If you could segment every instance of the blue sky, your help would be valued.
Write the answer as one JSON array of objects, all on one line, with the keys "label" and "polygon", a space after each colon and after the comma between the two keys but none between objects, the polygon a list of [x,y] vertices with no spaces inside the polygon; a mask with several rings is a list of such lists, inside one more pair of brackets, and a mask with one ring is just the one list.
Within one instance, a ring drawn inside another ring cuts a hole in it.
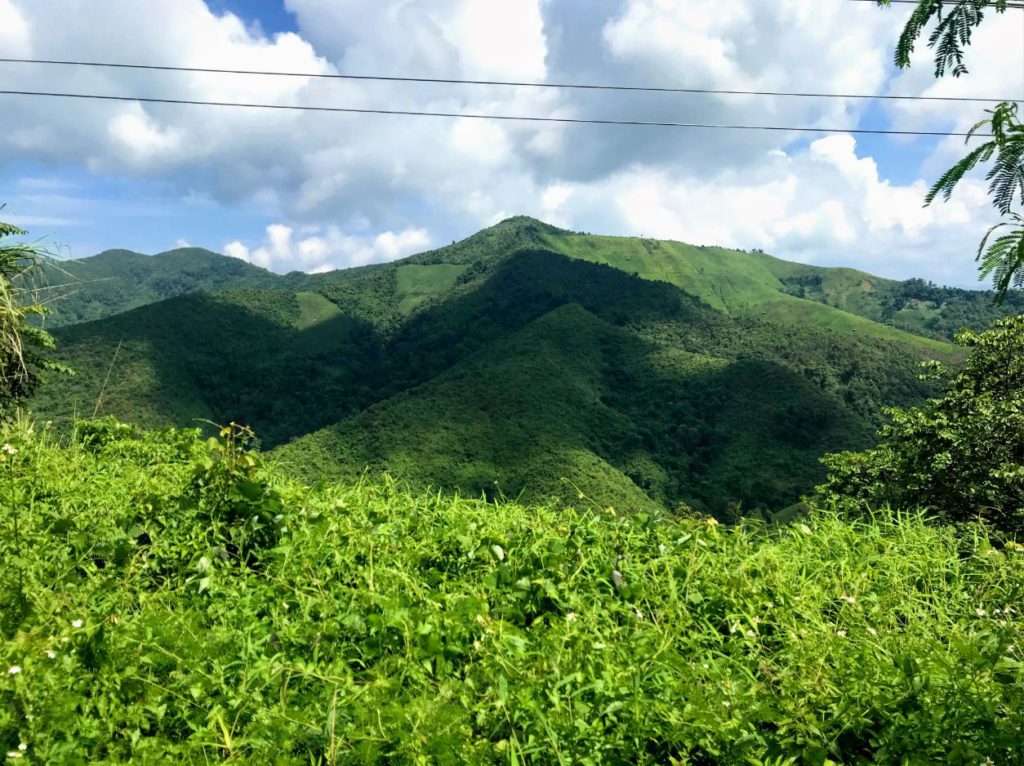
[{"label": "blue sky", "polygon": [[[921,276],[950,284],[975,285],[973,248],[992,218],[981,182],[971,181],[950,205],[921,208],[925,185],[961,152],[956,140],[579,126],[563,127],[424,118],[286,113],[130,103],[93,103],[8,97],[0,116],[0,176],[7,216],[71,257],[84,257],[115,246],[153,253],[188,244],[227,253],[278,271],[331,269],[401,257],[467,235],[508,215],[529,214],[572,229],[768,250],[781,257],[827,265],[849,265],[893,277]],[[1023,90],[1024,62],[1006,62],[1007,49],[1022,57],[1016,22],[997,18],[977,35],[965,79],[935,82],[925,49],[908,73],[891,66],[891,49],[907,10],[879,11],[869,4],[810,0],[669,3],[664,0],[405,0],[179,0],[117,0],[70,9],[64,0],[0,0],[0,55],[324,73],[347,73],[879,94],[887,93],[998,97]],[[486,87],[436,86],[88,70],[2,64],[9,87],[197,99],[558,116],[925,130],[961,129],[978,118],[978,104],[640,95]]]},{"label": "blue sky", "polygon": [[251,22],[257,22],[265,34],[274,35],[284,32],[298,32],[297,20],[294,15],[284,7],[284,3],[280,0],[211,0],[207,4],[213,12],[218,14],[231,13]]}]

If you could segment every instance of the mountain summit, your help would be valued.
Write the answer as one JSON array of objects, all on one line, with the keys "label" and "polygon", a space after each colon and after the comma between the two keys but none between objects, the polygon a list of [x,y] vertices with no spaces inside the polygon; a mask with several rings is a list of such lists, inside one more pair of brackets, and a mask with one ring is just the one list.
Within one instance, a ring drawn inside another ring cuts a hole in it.
[{"label": "mountain summit", "polygon": [[33,403],[37,415],[63,422],[94,410],[149,425],[237,421],[253,426],[267,447],[304,476],[357,476],[366,469],[388,471],[415,485],[494,496],[504,494],[634,508],[674,508],[684,504],[729,517],[752,510],[775,511],[796,501],[821,478],[820,454],[869,444],[881,405],[916,403],[929,392],[917,378],[918,361],[955,354],[944,340],[953,316],[987,321],[984,295],[895,282],[847,269],[827,269],[786,262],[765,254],[653,240],[576,234],[518,216],[451,245],[399,261],[329,273],[277,275],[208,251],[186,250],[148,257],[117,250],[60,266],[80,282],[80,291],[58,307],[60,354],[80,375],[45,389]]}]

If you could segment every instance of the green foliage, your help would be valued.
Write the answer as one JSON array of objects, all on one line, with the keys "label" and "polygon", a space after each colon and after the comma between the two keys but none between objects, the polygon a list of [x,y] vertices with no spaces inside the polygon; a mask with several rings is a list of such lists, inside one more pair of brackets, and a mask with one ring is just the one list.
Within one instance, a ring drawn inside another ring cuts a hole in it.
[{"label": "green foliage", "polygon": [[963,328],[981,332],[999,319],[1024,313],[1024,292],[1010,291],[1002,302],[996,303],[993,292],[942,287],[920,279],[913,279],[893,284],[892,288],[880,296],[880,321],[920,334],[952,341]]},{"label": "green foliage", "polygon": [[[929,47],[935,49],[935,77],[940,78],[949,71],[953,76],[958,77],[968,72],[964,62],[964,49],[969,46],[974,29],[983,22],[986,12],[1004,13],[1008,6],[1008,0],[919,0],[901,35],[895,53],[895,64],[901,68],[909,67],[917,39],[934,20],[935,26],[928,39]],[[891,6],[891,0],[877,0],[880,6]]]},{"label": "green foliage", "polygon": [[1005,101],[987,112],[992,116],[979,122],[969,131],[968,141],[981,128],[987,126],[992,130],[992,139],[978,146],[945,173],[935,184],[926,197],[926,203],[930,204],[940,193],[947,201],[957,184],[971,171],[979,165],[988,162],[996,155],[996,160],[985,178],[990,182],[989,190],[994,205],[1003,215],[1010,214],[1015,195],[1020,194],[1024,203],[1024,127],[1017,118],[1018,104]]},{"label": "green foliage", "polygon": [[202,291],[215,291],[229,289],[266,288],[277,286],[281,278],[269,272],[240,260],[197,248],[183,248],[151,256],[120,250],[111,250],[89,258],[77,260],[49,261],[43,264],[36,282],[39,289],[43,291],[53,311],[46,321],[54,327],[98,319],[172,297]]},{"label": "green foliage", "polygon": [[733,501],[750,510],[778,510],[794,502],[825,476],[817,460],[823,452],[846,446],[868,446],[880,403],[914,403],[928,392],[915,378],[920,349],[794,324],[725,316],[663,282],[636,280],[620,270],[534,250],[511,257],[477,288],[418,313],[394,334],[381,352],[377,403],[318,432],[296,438],[279,452],[304,476],[359,476],[366,467],[393,473],[417,485],[479,493],[576,502],[576,492],[562,480],[568,478],[599,503],[619,507],[648,507],[651,501],[671,509],[682,501],[717,514]]},{"label": "green foliage", "polygon": [[[758,254],[638,240],[572,234],[526,219],[512,219],[455,245],[392,264],[318,275],[294,274],[276,278],[282,289],[184,295],[100,320],[58,329],[62,358],[82,372],[76,380],[40,391],[32,404],[37,415],[67,426],[82,413],[108,413],[150,427],[206,421],[252,423],[268,448],[278,447],[307,479],[389,471],[418,486],[575,503],[577,493],[564,478],[603,505],[621,508],[674,508],[681,502],[725,516],[737,503],[747,512],[771,512],[789,506],[825,477],[817,458],[826,451],[867,448],[882,406],[920,402],[930,390],[915,379],[918,359],[951,356],[952,347],[873,322],[895,283],[850,270],[816,269]],[[817,292],[807,300],[784,294],[792,279],[817,279]],[[950,307],[975,305],[955,292],[942,299],[944,329],[958,321]],[[556,250],[522,245],[547,240]]]},{"label": "green foliage", "polygon": [[[974,148],[939,179],[925,197],[928,205],[940,194],[948,201],[955,187],[969,173],[981,164],[994,161],[986,176],[993,204],[1003,217],[1010,218],[992,227],[978,248],[981,279],[993,278],[997,302],[1004,300],[1011,287],[1024,287],[1024,219],[1012,209],[1016,196],[1024,205],[1024,126],[1018,121],[1018,103],[1004,102],[986,112],[991,116],[976,123],[967,134],[967,143],[983,126],[991,129],[991,140]],[[941,78],[949,68],[956,78],[968,72],[963,62],[964,50],[970,44],[973,30],[983,22],[987,8],[1003,14],[1008,6],[1006,0],[920,0],[901,35],[896,51],[896,64],[902,68],[909,67],[916,40],[934,18],[937,23],[929,39],[929,46],[935,49],[936,78]],[[997,238],[985,249],[993,232],[1005,226],[1018,227],[1015,231]],[[879,5],[889,5],[891,0],[878,0]]]},{"label": "green foliage", "polygon": [[45,316],[47,309],[35,299],[24,285],[38,271],[40,258],[39,247],[21,242],[10,242],[9,238],[23,236],[28,232],[0,221],[0,418],[9,417],[17,404],[33,393],[45,371],[68,371],[48,357],[48,353],[55,345],[52,336],[31,324],[31,318]]},{"label": "green foliage", "polygon": [[[1006,221],[991,227],[979,246],[977,259],[981,262],[980,273],[983,279],[992,276],[998,295],[1005,295],[1011,287],[1020,288],[1024,287],[1024,217],[1016,213],[1009,214],[1010,221]],[[986,246],[996,230],[1010,226],[1017,226],[1015,230],[993,239],[986,250]],[[1021,145],[1024,149],[1024,140]]]},{"label": "green foliage", "polygon": [[856,507],[879,507],[889,504],[899,507],[919,507],[954,521],[981,518],[1012,534],[1024,533],[1024,316],[997,321],[991,330],[978,334],[966,330],[957,340],[971,351],[964,366],[955,372],[936,370],[946,378],[946,392],[919,408],[890,410],[891,423],[880,431],[881,445],[864,453],[841,453],[824,459],[831,473],[819,492],[828,501]]},{"label": "green foliage", "polygon": [[[46,763],[219,762],[298,764],[449,763],[724,763],[1015,763],[1024,758],[1024,641],[1019,610],[1024,587],[1024,558],[1019,547],[994,548],[981,527],[954,531],[928,526],[918,515],[884,514],[854,522],[820,510],[786,528],[721,527],[704,520],[495,503],[407,492],[390,481],[304,488],[255,463],[249,466],[230,434],[216,446],[220,457],[279,498],[289,528],[250,565],[224,554],[222,538],[209,532],[209,517],[190,501],[195,463],[211,453],[194,432],[149,433],[108,424],[83,426],[80,433],[104,432],[102,442],[59,444],[48,431],[8,430],[0,470],[0,598],[22,591],[26,607],[17,615],[5,608],[0,643],[0,750]],[[10,522],[19,517],[19,554]]]},{"label": "green foliage", "polygon": [[247,449],[255,439],[255,434],[247,427],[232,423],[220,429],[217,437],[211,437],[207,442],[208,453],[194,463],[191,480],[185,495],[195,506],[197,520],[208,526],[211,534],[223,540],[226,554],[253,564],[259,550],[276,544],[281,533],[286,531],[280,495],[261,479],[262,464],[259,455]]}]

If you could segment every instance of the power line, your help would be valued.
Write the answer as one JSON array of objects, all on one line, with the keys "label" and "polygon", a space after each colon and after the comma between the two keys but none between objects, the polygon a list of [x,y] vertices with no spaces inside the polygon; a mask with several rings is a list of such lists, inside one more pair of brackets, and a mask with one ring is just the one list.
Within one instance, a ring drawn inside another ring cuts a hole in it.
[{"label": "power line", "polygon": [[[892,130],[882,129],[797,127],[783,126],[673,122],[663,121],[623,120],[501,115],[430,111],[377,109],[304,105],[266,104],[109,95],[11,90],[0,90],[0,95],[5,95],[162,104],[208,106],[316,112],[452,118],[551,123],[686,128],[819,133],[838,133],[884,135],[951,137],[967,137],[969,133],[959,132]],[[991,134],[976,134],[977,137],[991,137]]]},{"label": "power line", "polygon": [[10,58],[0,58],[0,63],[32,64],[195,73],[202,73],[358,81],[525,87],[533,88],[666,93],[847,99],[996,103],[1015,99],[907,95],[878,95],[835,93],[741,90],[600,84],[488,80],[325,73],[306,73],[237,69],[67,60]]}]

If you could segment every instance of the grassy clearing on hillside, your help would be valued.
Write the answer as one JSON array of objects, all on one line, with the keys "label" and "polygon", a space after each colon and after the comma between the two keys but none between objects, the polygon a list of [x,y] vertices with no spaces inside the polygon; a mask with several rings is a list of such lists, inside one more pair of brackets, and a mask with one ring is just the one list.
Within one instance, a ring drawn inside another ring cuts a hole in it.
[{"label": "grassy clearing on hillside", "polygon": [[0,748],[36,761],[58,763],[121,762],[382,763],[955,763],[1019,763],[1024,757],[1024,644],[1019,613],[1024,580],[1024,558],[1019,547],[994,548],[981,529],[933,529],[915,515],[883,515],[866,522],[846,522],[825,511],[778,530],[721,527],[703,521],[501,504],[405,492],[390,482],[303,488],[222,441],[205,444],[186,431],[142,434],[108,423],[79,428],[77,443],[61,446],[47,432],[7,431],[0,467]]},{"label": "grassy clearing on hillside", "polygon": [[397,267],[395,296],[399,301],[399,310],[404,313],[408,313],[429,299],[443,294],[452,288],[461,274],[466,270],[467,266],[452,264],[440,264],[426,265],[408,264]]},{"label": "grassy clearing on hillside", "polygon": [[[862,314],[880,313],[877,298],[871,299],[876,284],[890,288],[897,284],[848,269],[824,269],[786,262],[761,253],[752,253],[715,247],[700,247],[672,241],[585,235],[548,235],[543,238],[546,245],[567,256],[591,262],[605,264],[648,280],[666,281],[699,298],[708,305],[732,315],[764,316],[782,324],[809,324],[830,329],[901,343],[930,352],[950,352],[949,343],[917,336],[866,318]],[[820,294],[813,295],[820,300],[806,300],[790,294],[781,279],[796,275],[816,277]]]}]

